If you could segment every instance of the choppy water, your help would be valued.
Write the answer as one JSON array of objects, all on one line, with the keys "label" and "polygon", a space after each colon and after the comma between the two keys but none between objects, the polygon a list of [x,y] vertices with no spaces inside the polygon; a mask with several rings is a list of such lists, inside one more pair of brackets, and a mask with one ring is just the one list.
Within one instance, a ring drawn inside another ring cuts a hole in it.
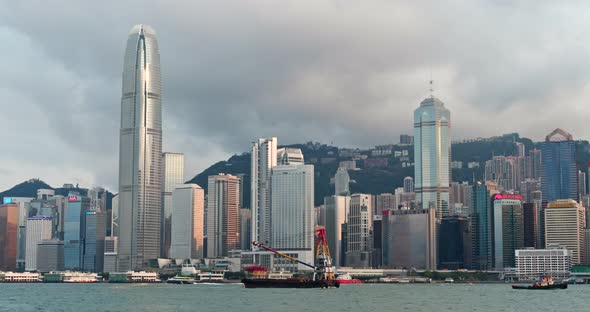
[{"label": "choppy water", "polygon": [[477,285],[451,284],[387,284],[344,285],[338,289],[246,289],[239,285],[99,284],[0,284],[0,311],[238,311],[243,312],[266,311],[327,311],[451,311],[455,312],[474,311],[590,311],[590,285],[572,285],[566,290],[543,290],[539,291],[519,290],[512,290],[509,284],[481,284]]}]

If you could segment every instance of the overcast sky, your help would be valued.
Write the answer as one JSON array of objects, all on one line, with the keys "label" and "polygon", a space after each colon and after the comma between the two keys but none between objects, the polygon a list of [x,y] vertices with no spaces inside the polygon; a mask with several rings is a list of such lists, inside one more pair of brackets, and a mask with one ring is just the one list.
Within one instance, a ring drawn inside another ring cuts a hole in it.
[{"label": "overcast sky", "polygon": [[186,153],[186,179],[215,162],[248,150],[250,142],[259,137],[278,136],[281,144],[315,141],[350,147],[363,147],[398,142],[399,134],[412,132],[412,112],[428,93],[430,76],[434,79],[435,93],[452,112],[453,140],[518,132],[537,141],[558,126],[570,131],[576,139],[590,139],[590,2],[582,1],[418,1],[294,0],[126,1],[116,0],[90,1],[0,0],[0,100],[1,114],[0,191],[35,176],[56,187],[66,183],[117,188],[122,59],[129,30],[137,23],[149,24],[156,30],[160,46],[163,87],[163,150]]}]

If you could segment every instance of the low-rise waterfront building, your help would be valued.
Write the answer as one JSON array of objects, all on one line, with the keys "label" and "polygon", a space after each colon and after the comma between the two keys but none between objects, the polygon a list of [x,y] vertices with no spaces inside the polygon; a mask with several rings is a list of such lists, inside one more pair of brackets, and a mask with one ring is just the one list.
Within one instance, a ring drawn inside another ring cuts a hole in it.
[{"label": "low-rise waterfront building", "polygon": [[516,273],[519,280],[532,280],[538,278],[539,275],[548,274],[558,279],[564,279],[569,277],[572,264],[572,251],[560,246],[552,245],[545,249],[535,249],[531,248],[515,250]]}]

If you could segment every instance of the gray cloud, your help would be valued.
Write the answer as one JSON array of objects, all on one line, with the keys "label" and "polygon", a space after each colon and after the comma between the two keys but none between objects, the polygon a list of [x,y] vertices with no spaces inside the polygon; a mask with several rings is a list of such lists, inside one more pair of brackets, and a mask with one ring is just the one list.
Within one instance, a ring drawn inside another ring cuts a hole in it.
[{"label": "gray cloud", "polygon": [[130,28],[137,23],[151,24],[157,31],[161,50],[164,91],[164,150],[184,152],[187,156],[187,178],[216,161],[248,149],[249,143],[257,137],[276,135],[284,144],[313,140],[345,146],[366,146],[397,141],[398,134],[412,132],[412,112],[428,93],[428,80],[435,79],[435,93],[452,111],[454,139],[486,136],[517,131],[538,141],[555,127],[563,127],[580,139],[590,136],[586,123],[590,65],[586,58],[590,54],[588,6],[587,2],[521,1],[350,1],[346,0],[298,1],[177,1],[173,4],[163,1],[0,1],[0,36],[4,49],[0,64],[0,100],[5,130],[0,135],[6,150],[0,154],[0,186],[4,188],[30,177],[40,177],[55,185],[70,182],[116,188],[121,72],[126,37]]}]

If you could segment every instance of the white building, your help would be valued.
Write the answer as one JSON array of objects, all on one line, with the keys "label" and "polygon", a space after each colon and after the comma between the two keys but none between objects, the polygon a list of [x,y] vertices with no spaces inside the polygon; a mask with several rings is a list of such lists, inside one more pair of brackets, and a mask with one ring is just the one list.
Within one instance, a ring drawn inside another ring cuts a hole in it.
[{"label": "white building", "polygon": [[559,200],[553,202],[549,202],[545,210],[545,241],[546,245],[560,245],[572,251],[572,263],[577,264],[582,263],[584,252],[585,209],[582,205],[571,199]]},{"label": "white building", "polygon": [[300,165],[304,164],[304,157],[301,149],[297,148],[282,148],[277,150],[277,165]]},{"label": "white building", "polygon": [[412,177],[408,176],[403,179],[403,192],[406,193],[410,193],[414,192],[414,180]]},{"label": "white building", "polygon": [[340,196],[346,196],[350,195],[350,187],[349,189],[350,181],[350,177],[346,168],[340,167],[339,167],[336,172],[334,177],[335,189],[335,195]]},{"label": "white building", "polygon": [[347,235],[346,265],[351,267],[362,268],[370,268],[373,248],[373,217],[372,196],[368,194],[352,194],[350,202],[350,209],[348,214]]},{"label": "white building", "polygon": [[25,268],[26,271],[37,271],[37,260],[38,244],[44,240],[50,240],[52,235],[52,229],[53,219],[50,217],[27,217],[26,232],[26,245]]},{"label": "white building", "polygon": [[163,210],[161,224],[161,252],[160,256],[164,258],[168,258],[170,254],[171,234],[171,223],[173,211],[173,191],[175,190],[176,186],[184,183],[184,154],[180,153],[164,152],[162,155],[163,159],[162,162],[164,166],[163,174],[164,176],[163,204]]},{"label": "white building", "polygon": [[111,236],[118,236],[119,234],[119,198],[118,194],[113,196],[111,205],[112,207],[111,220],[107,220],[107,222],[111,221]]},{"label": "white building", "polygon": [[271,211],[271,236],[270,242],[273,248],[291,250],[313,250],[314,246],[314,227],[315,223],[314,204],[314,169],[313,165],[289,165],[273,167],[271,179],[272,190]]},{"label": "white building", "polygon": [[204,190],[196,184],[184,184],[176,187],[173,193],[173,203],[174,205],[171,223],[171,240],[170,257],[174,259],[203,259],[204,251]]},{"label": "white building", "polygon": [[270,187],[271,189],[270,181],[271,171],[277,164],[277,150],[278,142],[276,136],[268,139],[261,138],[257,142],[253,142],[251,150],[251,207],[252,211],[251,218],[251,241],[269,241],[270,236]]},{"label": "white building", "polygon": [[323,225],[325,227],[330,251],[332,257],[333,265],[337,267],[345,265],[343,260],[344,260],[343,250],[347,247],[342,245],[345,240],[344,240],[342,228],[347,222],[347,218],[350,205],[350,196],[331,196],[324,198],[324,205],[321,206],[320,216],[322,220],[322,223],[318,222],[319,225]]},{"label": "white building", "polygon": [[564,279],[569,277],[570,272],[572,265],[572,251],[560,246],[553,245],[546,249],[534,249],[532,248],[515,250],[516,273],[519,280],[533,280],[543,274],[549,274],[556,278]]}]

